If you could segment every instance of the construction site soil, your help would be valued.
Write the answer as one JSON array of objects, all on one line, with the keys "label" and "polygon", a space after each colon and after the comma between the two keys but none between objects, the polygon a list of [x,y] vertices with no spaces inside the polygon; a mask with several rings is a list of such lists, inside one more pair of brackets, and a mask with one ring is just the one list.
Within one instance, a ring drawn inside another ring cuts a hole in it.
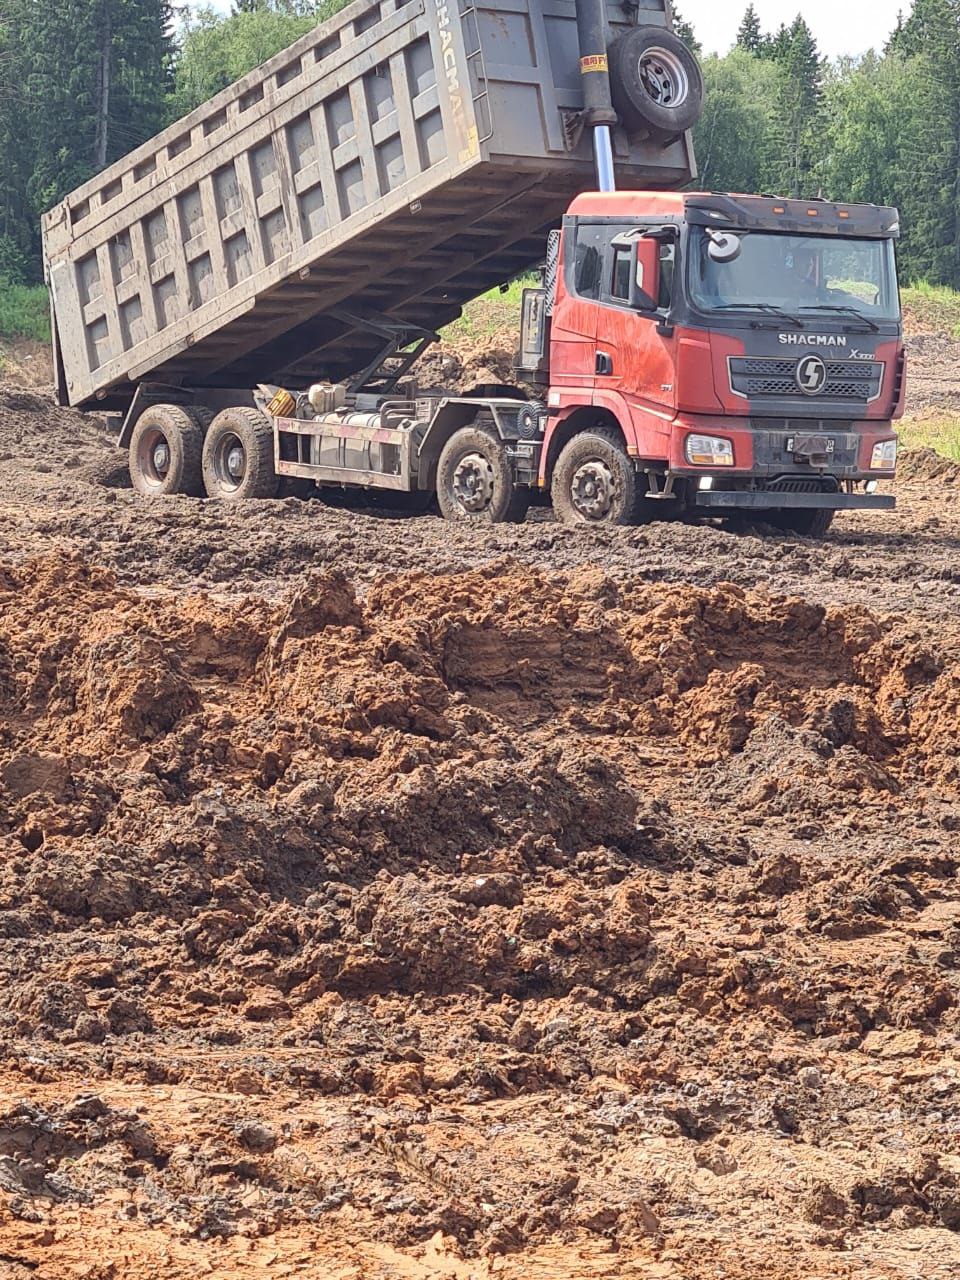
[{"label": "construction site soil", "polygon": [[618,530],[569,530],[538,509],[527,524],[475,531],[390,511],[344,510],[294,498],[238,506],[134,496],[103,424],[56,409],[42,389],[0,388],[0,1276],[5,1280],[314,1279],[954,1280],[960,1273],[960,469],[926,453],[906,457],[896,513],[844,515],[824,542],[675,522]]}]

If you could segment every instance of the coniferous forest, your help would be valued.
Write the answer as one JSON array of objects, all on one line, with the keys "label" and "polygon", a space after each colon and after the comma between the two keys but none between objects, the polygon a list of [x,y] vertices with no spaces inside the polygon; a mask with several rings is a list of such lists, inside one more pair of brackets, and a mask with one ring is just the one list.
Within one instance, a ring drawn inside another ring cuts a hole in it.
[{"label": "coniferous forest", "polygon": [[[902,276],[960,287],[960,0],[916,0],[883,44],[860,57],[832,63],[823,58],[803,16],[775,31],[764,30],[752,5],[745,11],[735,47],[723,56],[702,56],[708,96],[696,140],[702,187],[897,204],[903,212]],[[207,10],[175,12],[166,0],[0,0],[0,278],[24,284],[40,279],[38,217],[64,194],[302,34],[346,0],[329,0],[320,6],[295,0],[238,0],[229,16]],[[680,33],[697,47],[696,31],[677,14]]]}]

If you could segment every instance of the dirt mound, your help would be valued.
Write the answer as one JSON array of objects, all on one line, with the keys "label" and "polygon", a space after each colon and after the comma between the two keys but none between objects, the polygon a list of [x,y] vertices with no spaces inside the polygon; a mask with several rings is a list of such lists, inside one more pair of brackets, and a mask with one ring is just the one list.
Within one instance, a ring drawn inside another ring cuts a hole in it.
[{"label": "dirt mound", "polygon": [[921,332],[910,335],[906,338],[907,364],[907,413],[914,414],[934,411],[960,412],[960,340],[942,333]]},{"label": "dirt mound", "polygon": [[933,448],[921,448],[903,451],[898,462],[898,471],[902,478],[912,481],[935,481],[951,487],[960,482],[960,464],[938,453]]},{"label": "dirt mound", "polygon": [[0,383],[0,463],[15,463],[17,472],[45,476],[59,476],[62,472],[74,480],[85,477],[85,468],[102,463],[105,455],[117,453],[104,421],[97,416],[62,410],[56,403],[48,386],[24,386],[20,384]]},{"label": "dirt mound", "polygon": [[0,374],[21,386],[35,388],[47,391],[53,384],[54,380],[51,348],[49,343],[42,343],[31,340],[18,340],[0,344]]},{"label": "dirt mound", "polygon": [[[955,986],[960,919],[954,879],[960,670],[914,635],[856,608],[830,609],[737,588],[623,584],[596,570],[532,579],[514,564],[446,577],[407,571],[357,587],[341,573],[315,572],[277,600],[141,594],[73,555],[0,568],[0,967],[7,994],[0,1020],[8,1111],[0,1117],[0,1225],[5,1255],[78,1276],[87,1257],[37,1241],[78,1220],[119,1276],[193,1274],[208,1244],[260,1274],[254,1243],[267,1236],[290,1266],[303,1250],[350,1249],[363,1276],[417,1264],[423,1275],[486,1274],[489,1256],[545,1261],[552,1275],[617,1274],[622,1251],[690,1277],[712,1276],[718,1256],[733,1276],[746,1239],[771,1276],[838,1275],[875,1224],[933,1236],[930,1276],[958,1260],[956,1158],[945,1135],[947,1058],[959,1032]],[[883,1148],[884,1116],[896,1101],[903,1154]],[[159,1261],[157,1239],[190,1245]]]}]

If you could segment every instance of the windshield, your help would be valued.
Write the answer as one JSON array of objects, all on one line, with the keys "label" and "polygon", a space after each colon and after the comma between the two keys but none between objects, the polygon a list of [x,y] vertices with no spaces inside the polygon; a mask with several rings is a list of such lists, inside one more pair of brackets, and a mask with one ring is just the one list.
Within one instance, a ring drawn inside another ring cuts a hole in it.
[{"label": "windshield", "polygon": [[892,241],[754,232],[741,234],[741,254],[732,262],[716,263],[707,252],[710,241],[704,230],[695,228],[690,259],[690,286],[693,303],[702,310],[743,309],[755,305],[759,309],[775,307],[802,319],[804,312],[830,314],[832,309],[842,316],[849,308],[871,321],[899,319],[900,312]]}]

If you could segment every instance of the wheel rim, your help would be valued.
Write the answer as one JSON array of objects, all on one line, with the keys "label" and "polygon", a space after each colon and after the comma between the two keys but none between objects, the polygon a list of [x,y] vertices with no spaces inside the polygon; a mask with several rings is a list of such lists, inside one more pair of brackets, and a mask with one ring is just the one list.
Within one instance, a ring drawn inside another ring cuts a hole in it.
[{"label": "wheel rim", "polygon": [[689,76],[679,57],[666,49],[655,47],[644,51],[638,62],[639,78],[650,98],[661,107],[676,108],[685,102],[689,94]]},{"label": "wheel rim", "polygon": [[172,461],[172,454],[169,442],[163,431],[158,428],[148,428],[141,436],[137,450],[138,469],[145,483],[152,488],[161,489],[167,481]]},{"label": "wheel rim", "polygon": [[608,516],[613,505],[615,494],[615,481],[613,473],[604,462],[598,459],[592,459],[582,464],[573,475],[571,482],[571,501],[577,512],[586,520],[602,520]]},{"label": "wheel rim", "polygon": [[236,492],[242,484],[247,470],[247,458],[245,448],[239,436],[232,432],[225,432],[217,442],[213,457],[214,469],[218,484],[223,491]]},{"label": "wheel rim", "polygon": [[492,502],[494,490],[494,473],[492,465],[486,457],[478,452],[471,452],[462,456],[458,461],[452,477],[452,488],[455,499],[462,509],[468,513],[477,514],[486,510]]}]

